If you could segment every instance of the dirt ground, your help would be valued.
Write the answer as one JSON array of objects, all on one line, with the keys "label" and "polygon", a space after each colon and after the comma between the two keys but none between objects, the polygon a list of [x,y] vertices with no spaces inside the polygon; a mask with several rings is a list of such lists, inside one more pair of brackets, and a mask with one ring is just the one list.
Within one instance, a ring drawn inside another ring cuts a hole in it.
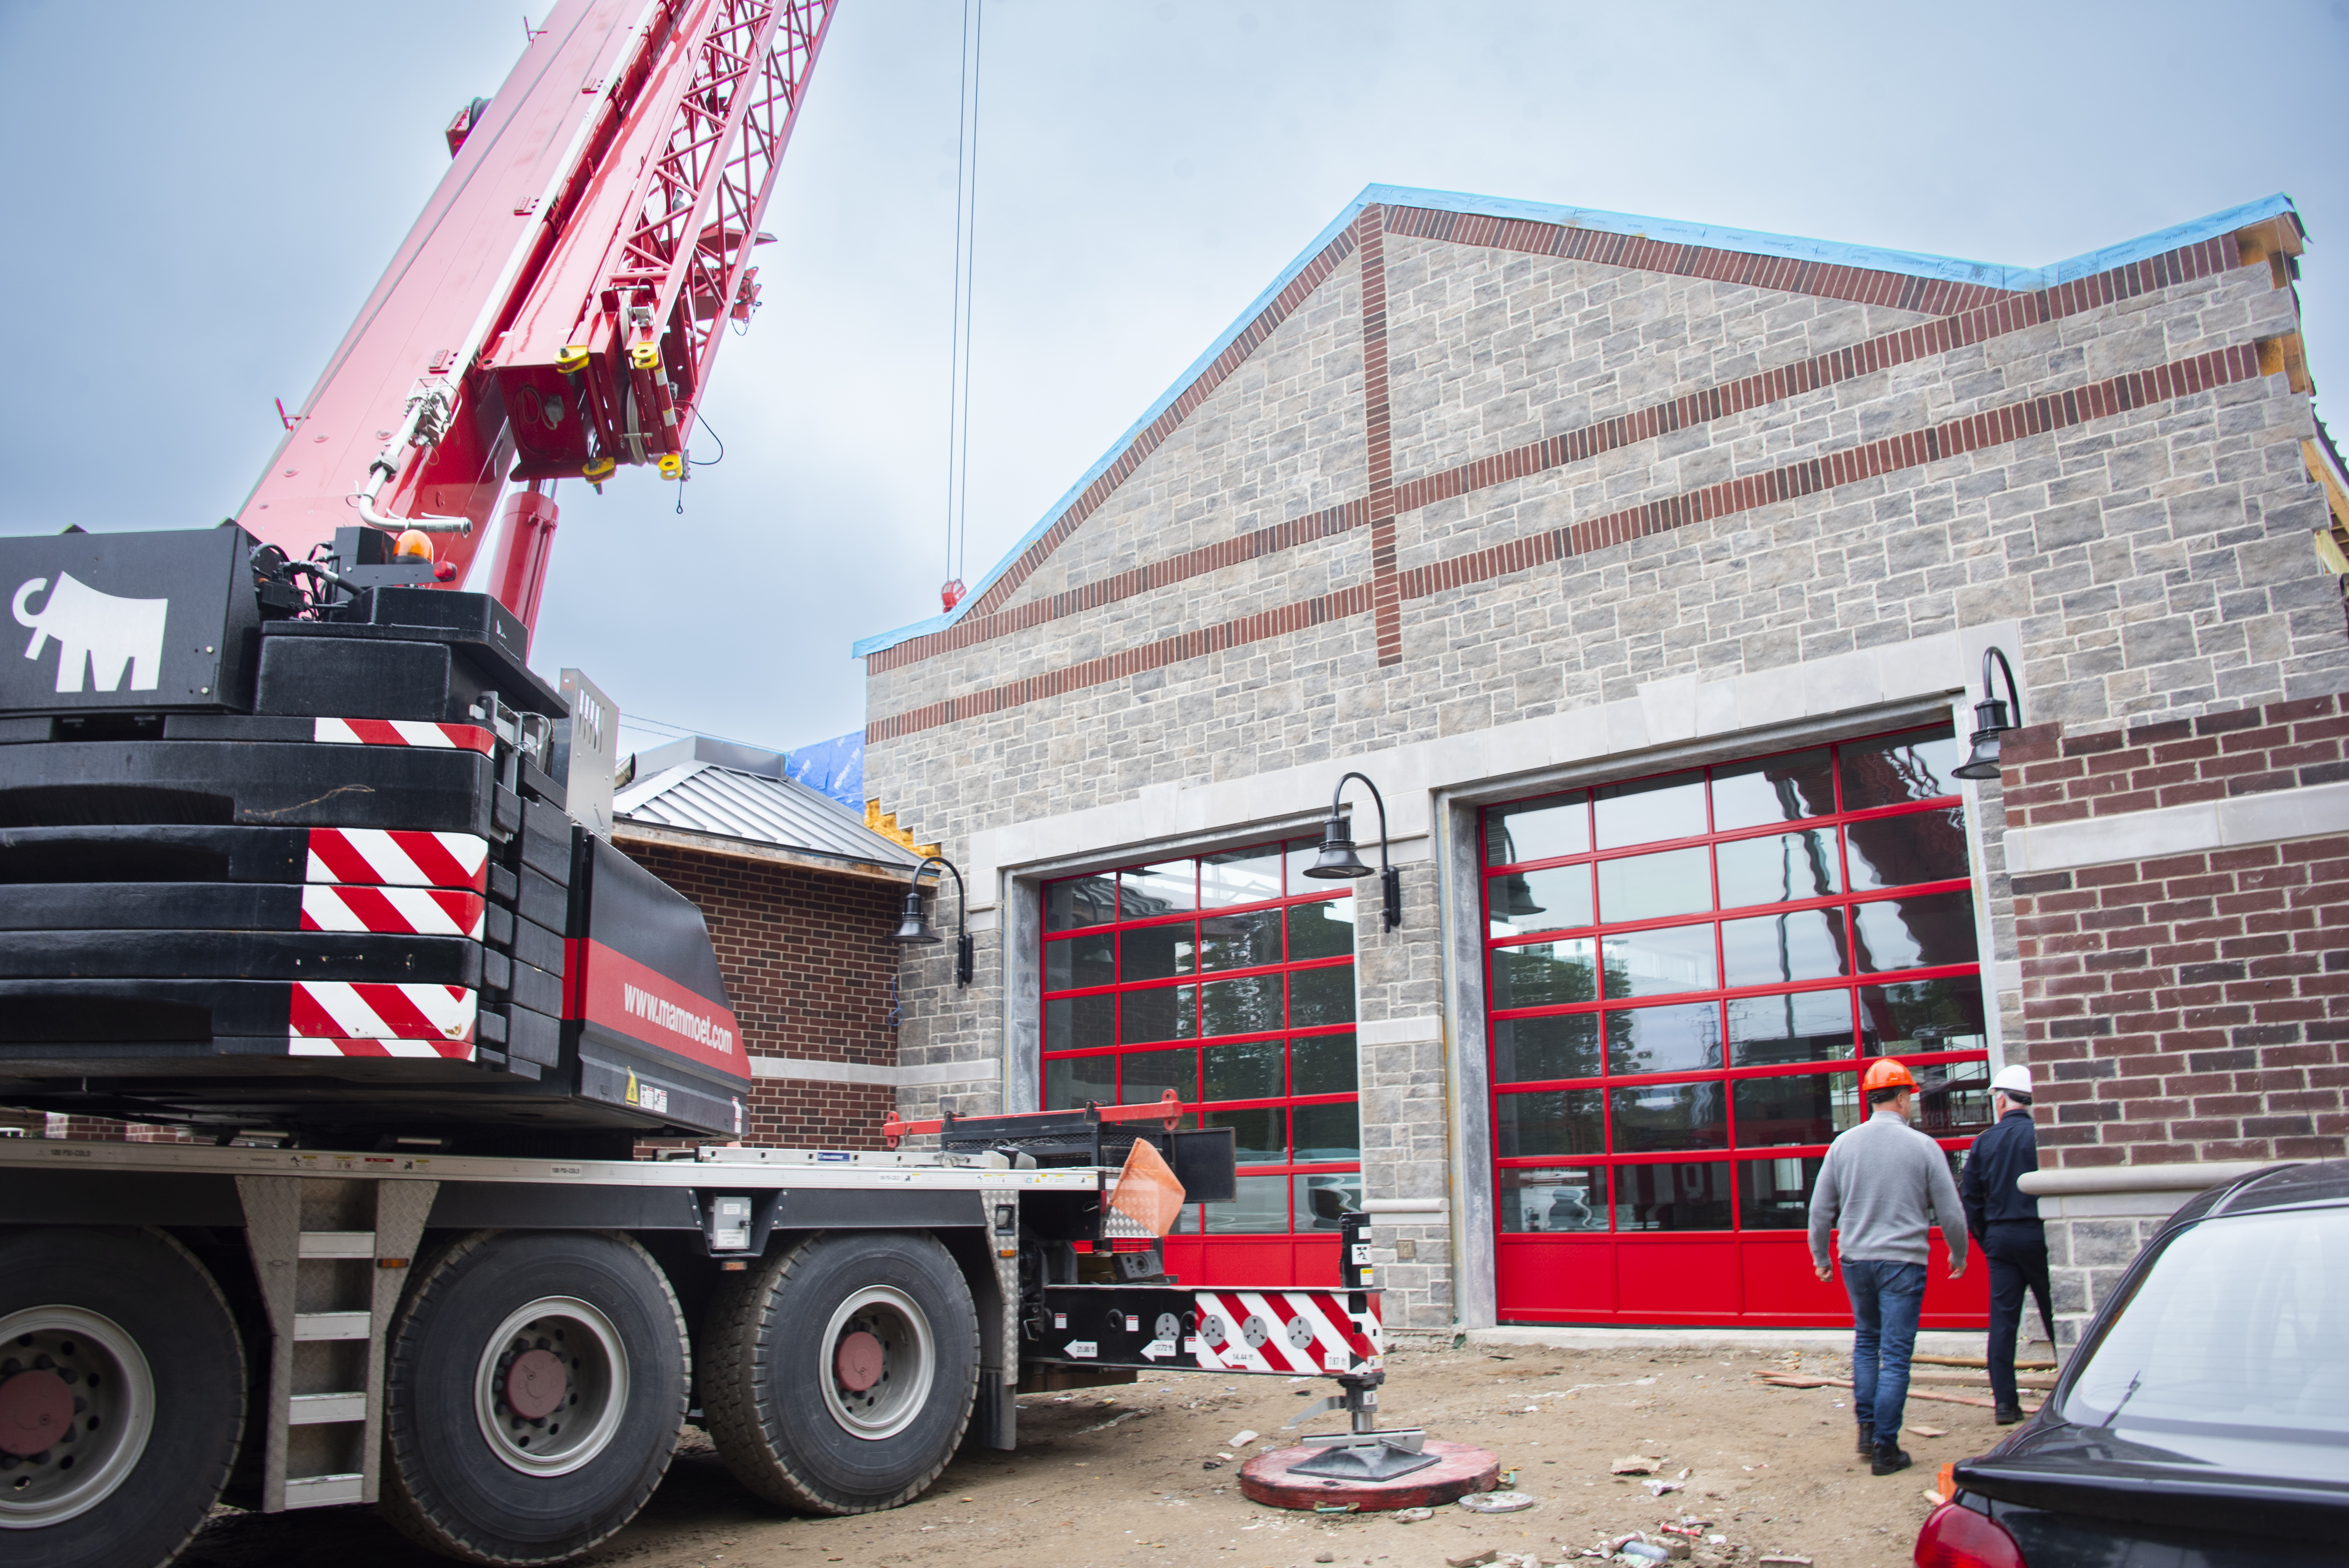
[{"label": "dirt ground", "polygon": [[[1319,1516],[1263,1508],[1240,1496],[1237,1470],[1248,1455],[1282,1443],[1279,1427],[1304,1401],[1333,1391],[1327,1381],[1171,1374],[1132,1387],[1023,1398],[1018,1453],[967,1448],[925,1499],[892,1512],[841,1519],[792,1517],[755,1502],[730,1477],[699,1433],[689,1438],[653,1502],[629,1528],[584,1561],[628,1568],[781,1568],[842,1563],[856,1568],[1062,1568],[1133,1564],[1276,1568],[1325,1563],[1433,1568],[1488,1548],[1560,1563],[1600,1540],[1695,1515],[1727,1543],[1695,1545],[1692,1567],[1754,1565],[1767,1553],[1809,1557],[1817,1568],[1906,1568],[1939,1464],[1984,1450],[1999,1433],[1987,1408],[1911,1400],[1904,1441],[1915,1468],[1880,1480],[1854,1454],[1848,1390],[1765,1387],[1752,1374],[1764,1368],[1847,1376],[1845,1357],[1820,1353],[1467,1347],[1393,1352],[1381,1420],[1491,1449],[1537,1503],[1525,1512],[1479,1517],[1455,1506],[1408,1524],[1388,1515]],[[181,1561],[190,1568],[260,1568],[332,1562],[336,1568],[427,1568],[442,1561],[413,1548],[363,1510],[266,1517],[222,1512]],[[1664,1479],[1688,1472],[1683,1490],[1660,1499],[1609,1471],[1613,1461],[1634,1453],[1662,1460]],[[1264,1436],[1242,1449],[1230,1440],[1250,1428]],[[1322,1417],[1308,1429],[1335,1430],[1341,1418]]]}]

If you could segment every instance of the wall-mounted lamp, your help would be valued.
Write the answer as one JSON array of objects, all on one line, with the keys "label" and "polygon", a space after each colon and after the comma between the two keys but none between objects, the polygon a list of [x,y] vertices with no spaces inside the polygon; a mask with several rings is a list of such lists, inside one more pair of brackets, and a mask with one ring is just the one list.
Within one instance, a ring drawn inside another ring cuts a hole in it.
[{"label": "wall-mounted lamp", "polygon": [[1360,858],[1340,805],[1346,782],[1360,779],[1371,791],[1379,814],[1381,835],[1381,874],[1383,895],[1383,925],[1394,930],[1402,922],[1402,899],[1399,872],[1388,862],[1387,826],[1382,799],[1374,783],[1362,774],[1350,771],[1341,778],[1335,790],[1317,860],[1302,874],[1319,880],[1359,879],[1371,874],[1369,866]]},{"label": "wall-mounted lamp", "polygon": [[[2010,665],[2002,650],[1993,645],[1984,649],[1982,671],[1983,698],[1975,705],[1976,728],[1971,737],[1971,753],[1964,763],[1953,770],[1956,777],[1975,780],[1996,779],[2001,774],[2001,736],[2022,726],[2021,702]],[[1998,700],[1993,694],[1992,662],[2004,676],[2008,701]],[[2010,717],[2009,701],[2013,707]]]},{"label": "wall-mounted lamp", "polygon": [[957,887],[957,986],[969,985],[974,976],[974,944],[967,929],[967,890],[958,869],[943,856],[929,856],[915,868],[905,900],[901,923],[892,935],[893,942],[907,946],[939,943],[943,939],[927,926],[923,914],[923,898],[919,878],[932,864],[942,865],[953,873]]}]

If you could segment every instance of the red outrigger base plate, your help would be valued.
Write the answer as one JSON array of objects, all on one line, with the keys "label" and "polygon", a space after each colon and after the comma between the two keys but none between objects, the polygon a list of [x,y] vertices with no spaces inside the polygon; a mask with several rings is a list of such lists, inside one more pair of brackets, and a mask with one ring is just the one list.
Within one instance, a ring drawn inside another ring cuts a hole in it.
[{"label": "red outrigger base plate", "polygon": [[1266,1452],[1248,1461],[1240,1471],[1241,1490],[1251,1501],[1269,1506],[1297,1510],[1347,1504],[1363,1512],[1444,1505],[1470,1493],[1490,1491],[1497,1481],[1498,1457],[1482,1448],[1430,1439],[1423,1451],[1439,1456],[1437,1463],[1388,1481],[1342,1480],[1313,1475],[1290,1475],[1291,1467],[1328,1453],[1326,1448],[1299,1446]]}]

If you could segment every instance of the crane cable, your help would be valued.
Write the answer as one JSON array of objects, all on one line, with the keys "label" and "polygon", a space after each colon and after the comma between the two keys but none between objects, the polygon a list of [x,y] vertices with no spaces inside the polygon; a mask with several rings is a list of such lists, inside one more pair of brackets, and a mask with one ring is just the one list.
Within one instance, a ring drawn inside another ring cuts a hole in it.
[{"label": "crane cable", "polygon": [[968,527],[967,504],[969,421],[970,325],[975,260],[979,67],[983,43],[984,0],[965,0],[958,105],[956,237],[953,318],[950,330],[949,417],[946,509],[947,583],[941,593],[945,608],[950,613],[962,599]]}]

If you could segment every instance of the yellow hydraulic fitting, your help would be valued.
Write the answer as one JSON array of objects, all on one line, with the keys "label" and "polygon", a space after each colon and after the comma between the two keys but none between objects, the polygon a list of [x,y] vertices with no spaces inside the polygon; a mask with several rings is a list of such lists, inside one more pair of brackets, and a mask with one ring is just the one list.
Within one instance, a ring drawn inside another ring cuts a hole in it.
[{"label": "yellow hydraulic fitting", "polygon": [[583,469],[583,478],[591,482],[599,482],[611,475],[616,467],[614,458],[607,456],[600,456],[587,462]]},{"label": "yellow hydraulic fitting", "polygon": [[566,374],[572,374],[586,369],[590,356],[590,350],[586,346],[572,345],[559,349],[554,365],[558,371]]},{"label": "yellow hydraulic fitting", "polygon": [[660,366],[659,346],[656,341],[632,345],[629,350],[630,364],[636,368],[656,372]]},{"label": "yellow hydraulic fitting", "polygon": [[679,478],[684,469],[684,459],[681,454],[665,453],[659,456],[657,462],[659,474],[664,480]]}]

